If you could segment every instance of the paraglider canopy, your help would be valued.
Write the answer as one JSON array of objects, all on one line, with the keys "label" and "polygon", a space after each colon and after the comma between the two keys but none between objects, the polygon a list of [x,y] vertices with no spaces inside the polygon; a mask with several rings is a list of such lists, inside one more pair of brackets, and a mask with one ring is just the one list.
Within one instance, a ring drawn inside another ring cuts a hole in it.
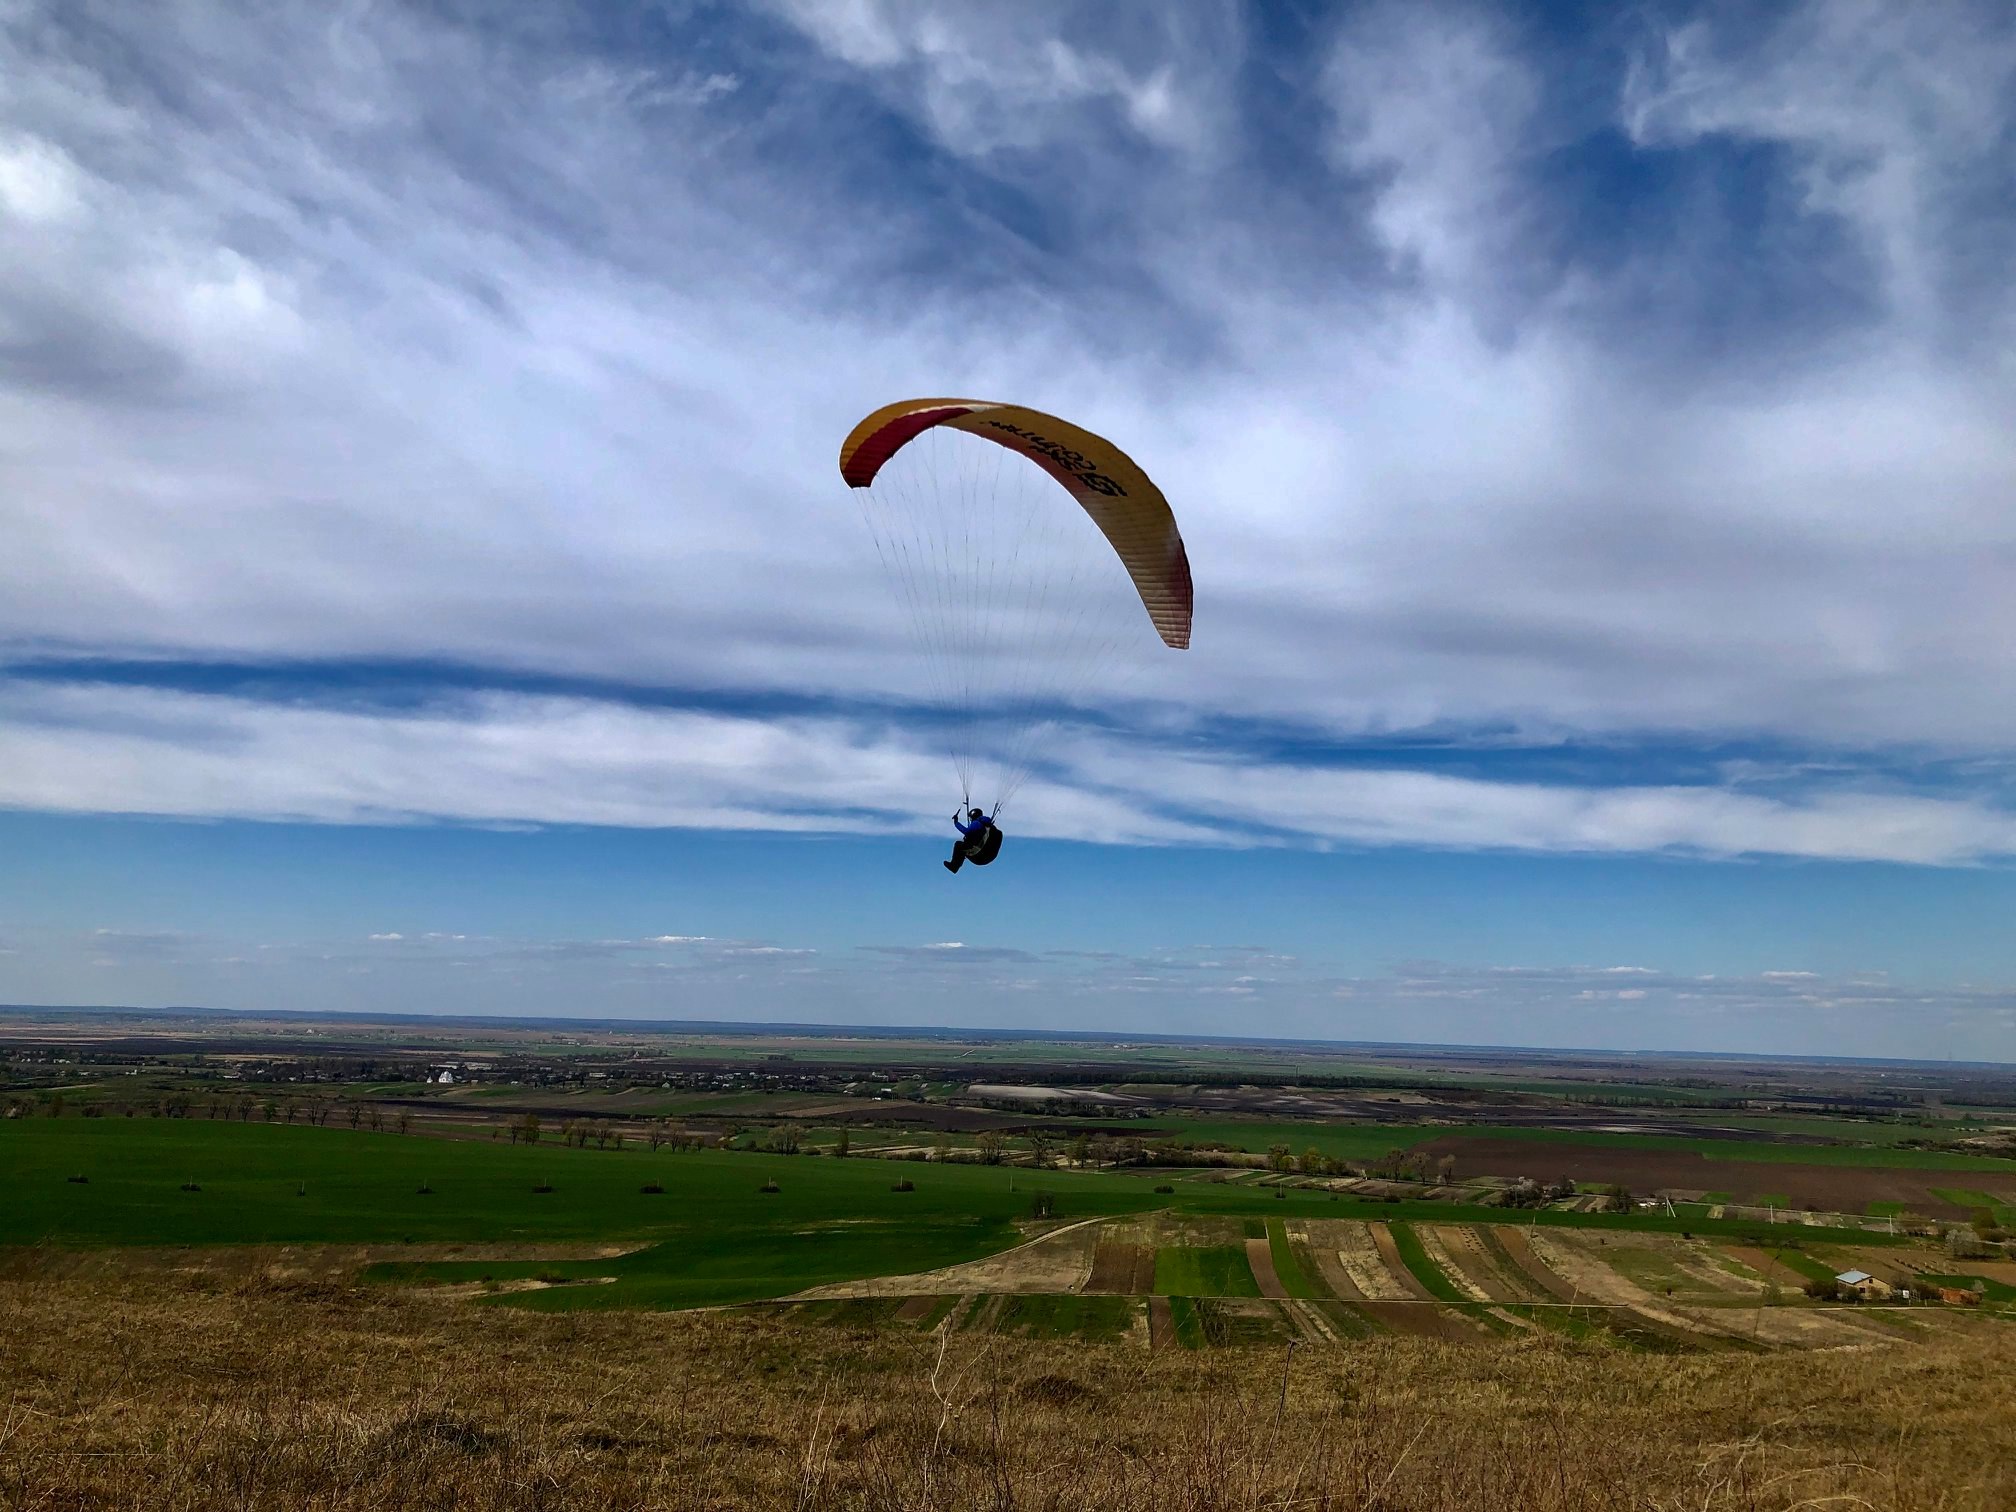
[{"label": "paraglider canopy", "polygon": [[1040,735],[1068,712],[1110,699],[1116,665],[1142,637],[1142,610],[1165,647],[1183,650],[1190,642],[1194,595],[1189,560],[1172,512],[1160,489],[1129,456],[1103,437],[1043,411],[998,402],[945,398],[907,400],[878,409],[855,426],[840,450],[839,470],[859,501],[897,600],[908,615],[923,689],[942,714],[946,747],[958,770],[965,802],[990,797],[993,816],[1022,783],[1044,743]]},{"label": "paraglider canopy", "polygon": [[884,464],[913,439],[934,427],[945,426],[987,439],[1025,457],[1051,475],[1083,507],[1120,557],[1160,637],[1172,649],[1188,648],[1195,596],[1187,554],[1172,512],[1160,490],[1128,456],[1109,441],[1057,417],[1019,406],[970,400],[918,399],[887,406],[861,420],[841,447],[841,476],[855,489],[871,487]]}]

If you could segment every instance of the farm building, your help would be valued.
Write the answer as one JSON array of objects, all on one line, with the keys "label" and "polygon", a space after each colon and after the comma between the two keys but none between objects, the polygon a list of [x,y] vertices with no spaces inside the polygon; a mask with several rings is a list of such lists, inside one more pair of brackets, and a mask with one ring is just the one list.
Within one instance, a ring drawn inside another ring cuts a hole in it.
[{"label": "farm building", "polygon": [[1862,1300],[1887,1300],[1892,1294],[1892,1286],[1867,1272],[1857,1269],[1852,1269],[1836,1275],[1835,1280],[1838,1286]]}]

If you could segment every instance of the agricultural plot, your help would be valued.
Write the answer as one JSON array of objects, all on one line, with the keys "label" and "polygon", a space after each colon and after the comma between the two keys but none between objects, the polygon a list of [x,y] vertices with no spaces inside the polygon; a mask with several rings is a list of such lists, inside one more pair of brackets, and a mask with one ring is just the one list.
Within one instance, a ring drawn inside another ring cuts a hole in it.
[{"label": "agricultural plot", "polygon": [[1258,1297],[1261,1293],[1249,1262],[1244,1243],[1201,1246],[1168,1246],[1157,1251],[1155,1269],[1155,1291],[1162,1295],[1188,1297]]},{"label": "agricultural plot", "polygon": [[1273,1123],[1185,1118],[1157,1118],[1153,1124],[1158,1136],[1198,1145],[1220,1145],[1259,1156],[1275,1145],[1286,1145],[1297,1160],[1310,1148],[1328,1158],[1356,1163],[1371,1162],[1394,1150],[1405,1150],[1434,1138],[1441,1131],[1433,1126],[1400,1124],[1321,1124],[1294,1122]]},{"label": "agricultural plot", "polygon": [[1137,1303],[1127,1297],[1060,1294],[1014,1296],[1005,1301],[992,1321],[997,1332],[1032,1338],[1072,1337],[1100,1341],[1124,1338],[1130,1330]]},{"label": "agricultural plot", "polygon": [[1153,1245],[1142,1243],[1133,1243],[1102,1237],[1096,1245],[1091,1270],[1083,1288],[1085,1292],[1130,1295],[1144,1295],[1154,1290],[1156,1252]]},{"label": "agricultural plot", "polygon": [[800,1297],[980,1292],[995,1293],[1067,1293],[1088,1289],[1100,1227],[1097,1221],[1080,1221],[985,1258],[932,1271],[852,1280],[802,1292]]},{"label": "agricultural plot", "polygon": [[1267,1223],[1269,1256],[1274,1273],[1287,1297],[1302,1299],[1328,1298],[1333,1294],[1314,1277],[1308,1262],[1306,1245],[1297,1243],[1291,1235],[1286,1221],[1275,1219]]},{"label": "agricultural plot", "polygon": [[1511,1259],[1490,1228],[1438,1226],[1423,1231],[1424,1242],[1432,1246],[1431,1253],[1456,1282],[1477,1299],[1502,1304],[1519,1304],[1552,1300]]},{"label": "agricultural plot", "polygon": [[[1953,1201],[1949,1194],[1965,1193],[2005,1204],[2016,1203],[2016,1161],[1906,1149],[1809,1146],[1655,1136],[1596,1135],[1545,1129],[1499,1130],[1490,1135],[1446,1135],[1415,1148],[1426,1156],[1452,1155],[1461,1175],[1548,1178],[1564,1176],[1588,1187],[1616,1183],[1636,1192],[1701,1192],[1708,1202],[1860,1214],[1873,1202],[1892,1203],[1929,1216],[1961,1219],[1983,1203]],[[1970,1172],[1976,1179],[1957,1183],[1951,1173]]]},{"label": "agricultural plot", "polygon": [[[1044,1179],[1064,1217],[1033,1223],[1027,1174],[997,1167],[698,1152],[606,1151],[204,1121],[74,1119],[0,1125],[8,1203],[0,1209],[0,1240],[116,1245],[143,1234],[185,1245],[288,1245],[287,1267],[308,1274],[319,1245],[380,1281],[441,1286],[441,1296],[544,1311],[679,1307],[793,1297],[795,1320],[831,1327],[976,1330],[1167,1343],[1350,1339],[1375,1330],[1478,1341],[1494,1321],[1581,1330],[1585,1314],[1537,1307],[1541,1299],[1608,1303],[1602,1326],[1652,1343],[1752,1336],[1762,1344],[1870,1340],[1891,1327],[1879,1317],[1831,1319],[1795,1295],[1803,1273],[1780,1268],[1776,1286],[1813,1322],[1750,1318],[1766,1289],[1733,1252],[1674,1234],[1560,1227],[1565,1215],[1536,1215],[1536,1230],[1447,1220],[1458,1208],[1382,1203],[1393,1223],[1336,1217],[1341,1205],[1293,1192],[1286,1197],[1199,1184],[1172,1198],[1126,1176],[1055,1171]],[[1880,1274],[1881,1236],[1838,1236],[1805,1257],[1809,1270],[1857,1263]]]},{"label": "agricultural plot", "polygon": [[1610,1265],[1604,1243],[1557,1231],[1531,1235],[1533,1250],[1549,1267],[1571,1282],[1585,1299],[1631,1310],[1660,1330],[1697,1342],[1704,1339],[1798,1348],[1835,1347],[1889,1337],[1881,1323],[1834,1310],[1796,1304],[1768,1306],[1762,1292],[1746,1307],[1694,1307],[1656,1297]]},{"label": "agricultural plot", "polygon": [[1374,1232],[1385,1233],[1384,1226],[1351,1221],[1310,1224],[1312,1249],[1320,1245],[1333,1251],[1350,1291],[1338,1287],[1339,1295],[1351,1295],[1375,1302],[1408,1300],[1417,1297],[1417,1288],[1386,1262]]}]

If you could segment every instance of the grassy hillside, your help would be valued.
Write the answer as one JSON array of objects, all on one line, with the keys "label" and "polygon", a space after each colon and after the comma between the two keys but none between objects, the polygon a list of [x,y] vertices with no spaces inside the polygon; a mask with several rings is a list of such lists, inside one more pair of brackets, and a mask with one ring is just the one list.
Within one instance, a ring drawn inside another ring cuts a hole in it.
[{"label": "grassy hillside", "polygon": [[1107,1320],[1018,1310],[1009,1329],[1074,1328],[1069,1340],[873,1331],[734,1314],[690,1314],[654,1321],[477,1310],[388,1292],[250,1282],[235,1286],[130,1278],[114,1282],[15,1280],[0,1292],[0,1359],[8,1363],[8,1412],[0,1417],[0,1478],[8,1505],[402,1511],[453,1505],[468,1512],[596,1512],[615,1507],[798,1508],[920,1512],[1006,1506],[1110,1512],[1273,1507],[1461,1512],[1787,1512],[1839,1507],[1905,1512],[1994,1512],[2016,1505],[2016,1397],[2003,1328],[1991,1325],[1917,1346],[1675,1358],[1546,1336],[1468,1347],[1392,1336],[1284,1357],[1280,1348],[1147,1349],[1096,1338]]}]

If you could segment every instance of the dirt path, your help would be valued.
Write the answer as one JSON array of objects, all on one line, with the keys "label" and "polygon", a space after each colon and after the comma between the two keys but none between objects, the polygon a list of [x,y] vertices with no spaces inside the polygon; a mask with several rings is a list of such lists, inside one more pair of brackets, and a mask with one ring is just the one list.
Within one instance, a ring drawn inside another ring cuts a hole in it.
[{"label": "dirt path", "polygon": [[1286,1299],[1289,1295],[1275,1268],[1269,1240],[1263,1239],[1246,1239],[1245,1244],[1248,1261],[1261,1295],[1267,1298]]},{"label": "dirt path", "polygon": [[784,1300],[802,1301],[852,1297],[956,1292],[1019,1293],[1075,1292],[1084,1289],[1091,1273],[1098,1226],[1106,1220],[1094,1218],[1063,1226],[1019,1246],[980,1260],[928,1272],[845,1281],[807,1290]]},{"label": "dirt path", "polygon": [[1177,1341],[1170,1300],[1163,1296],[1153,1296],[1148,1299],[1148,1320],[1149,1344],[1152,1351],[1176,1347]]},{"label": "dirt path", "polygon": [[894,1316],[896,1322],[913,1324],[918,1323],[928,1316],[939,1301],[937,1297],[926,1295],[908,1297],[897,1310]]}]

